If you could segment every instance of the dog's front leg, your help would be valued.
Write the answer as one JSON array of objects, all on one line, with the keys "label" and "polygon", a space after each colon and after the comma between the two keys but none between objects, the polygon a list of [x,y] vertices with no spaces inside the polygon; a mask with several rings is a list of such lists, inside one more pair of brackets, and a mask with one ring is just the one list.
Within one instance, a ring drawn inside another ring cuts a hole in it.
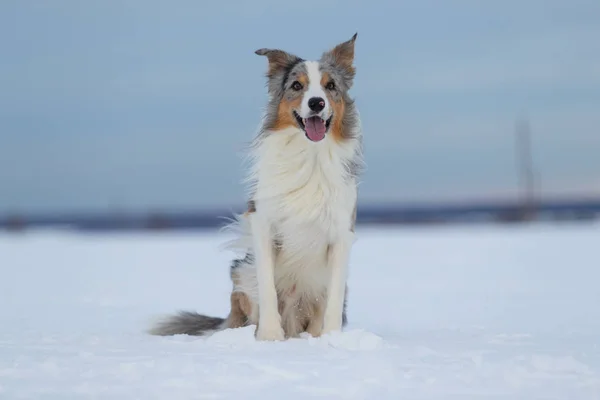
[{"label": "dog's front leg", "polygon": [[274,279],[274,251],[270,224],[264,217],[257,212],[251,213],[251,227],[255,260],[257,278],[259,299],[259,319],[255,335],[258,340],[284,340],[284,332],[281,325],[281,317],[278,310],[278,302]]},{"label": "dog's front leg", "polygon": [[346,283],[348,272],[348,265],[350,252],[354,237],[354,233],[349,231],[329,246],[328,253],[328,262],[331,273],[327,294],[327,298],[323,329],[323,334],[342,329],[342,318],[344,303]]}]

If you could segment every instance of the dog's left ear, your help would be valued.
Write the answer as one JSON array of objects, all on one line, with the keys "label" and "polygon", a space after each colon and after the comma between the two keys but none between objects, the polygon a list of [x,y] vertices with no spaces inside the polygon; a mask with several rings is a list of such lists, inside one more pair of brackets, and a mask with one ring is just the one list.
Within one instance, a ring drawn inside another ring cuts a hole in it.
[{"label": "dog's left ear", "polygon": [[338,66],[342,68],[353,75],[355,71],[353,64],[354,58],[354,54],[355,42],[357,37],[357,33],[355,33],[350,40],[344,42],[339,44],[329,51],[323,54],[322,59],[326,59]]},{"label": "dog's left ear", "polygon": [[287,68],[291,65],[297,63],[301,59],[294,55],[278,49],[271,49],[263,48],[255,51],[255,54],[262,56],[266,56],[269,62],[269,67],[267,75],[270,78],[278,72]]}]

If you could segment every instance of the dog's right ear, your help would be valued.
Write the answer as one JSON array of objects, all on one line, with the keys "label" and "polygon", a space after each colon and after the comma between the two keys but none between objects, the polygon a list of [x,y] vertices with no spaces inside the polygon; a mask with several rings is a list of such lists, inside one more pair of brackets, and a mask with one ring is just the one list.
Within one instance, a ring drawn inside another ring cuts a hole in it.
[{"label": "dog's right ear", "polygon": [[255,51],[255,54],[262,56],[267,56],[269,64],[269,69],[267,75],[268,77],[272,77],[274,75],[278,72],[286,69],[292,65],[302,61],[300,58],[294,55],[278,49],[271,49],[263,48]]},{"label": "dog's right ear", "polygon": [[339,44],[329,51],[323,54],[323,58],[329,59],[334,64],[340,67],[345,70],[352,75],[356,72],[353,65],[354,59],[355,42],[357,38],[357,33],[355,33],[351,39]]}]

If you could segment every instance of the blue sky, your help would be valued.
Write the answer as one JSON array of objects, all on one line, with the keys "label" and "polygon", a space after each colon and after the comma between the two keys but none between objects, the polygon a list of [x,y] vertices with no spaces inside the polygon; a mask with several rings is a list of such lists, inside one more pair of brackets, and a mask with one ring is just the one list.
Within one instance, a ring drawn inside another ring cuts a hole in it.
[{"label": "blue sky", "polygon": [[266,97],[264,76],[266,60],[253,54],[258,47],[279,47],[310,59],[358,32],[356,51],[357,78],[353,91],[363,118],[367,167],[360,190],[361,202],[474,199],[514,195],[517,183],[514,137],[515,118],[525,112],[532,127],[536,166],[541,176],[541,192],[547,196],[571,193],[600,194],[600,4],[596,0],[416,1],[324,1],[282,2],[271,0],[217,2],[133,0],[129,1],[3,0],[0,6],[0,211],[104,210],[110,207],[154,209],[233,206],[243,205],[241,150],[255,133]]}]

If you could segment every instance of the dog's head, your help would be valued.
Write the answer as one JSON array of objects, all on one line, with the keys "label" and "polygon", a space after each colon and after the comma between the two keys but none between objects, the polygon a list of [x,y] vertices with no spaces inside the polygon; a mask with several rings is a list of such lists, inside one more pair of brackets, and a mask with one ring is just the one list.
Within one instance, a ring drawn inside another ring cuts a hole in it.
[{"label": "dog's head", "polygon": [[354,46],[357,33],[351,39],[336,46],[323,54],[318,61],[308,61],[279,49],[258,49],[255,54],[267,57],[269,64],[267,73],[269,94],[271,99],[267,119],[266,128],[272,131],[295,127],[301,130],[310,141],[319,142],[329,133],[336,139],[340,140],[349,135],[350,109],[354,105],[348,94],[355,76],[354,57]]}]

